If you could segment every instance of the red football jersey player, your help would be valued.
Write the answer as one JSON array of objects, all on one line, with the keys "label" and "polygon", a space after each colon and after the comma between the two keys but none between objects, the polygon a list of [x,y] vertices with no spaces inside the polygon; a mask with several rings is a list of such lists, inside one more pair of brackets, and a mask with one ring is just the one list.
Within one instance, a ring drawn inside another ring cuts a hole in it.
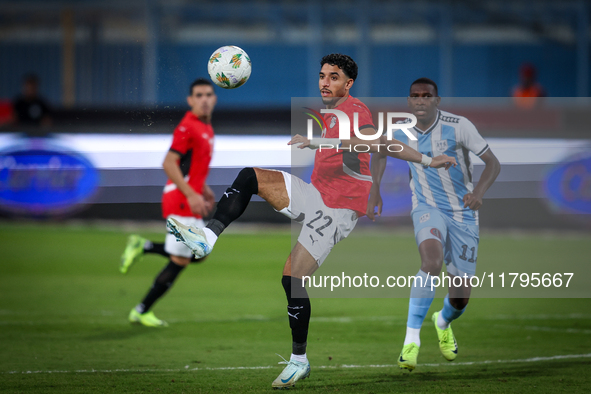
[{"label": "red football jersey player", "polygon": [[[295,135],[288,144],[298,144],[302,148],[317,148],[330,141],[332,148],[317,150],[311,185],[285,171],[249,167],[243,168],[218,202],[216,211],[205,228],[187,226],[173,218],[168,219],[167,224],[170,230],[199,257],[207,256],[212,250],[218,238],[231,223],[242,215],[253,195],[258,195],[279,212],[303,226],[297,241],[285,263],[281,282],[287,298],[287,309],[292,337],[292,354],[284,370],[272,383],[273,388],[287,388],[309,376],[310,366],[306,354],[308,332],[311,310],[305,283],[326,259],[334,246],[349,235],[358,221],[358,217],[366,214],[372,179],[369,169],[370,155],[366,153],[356,153],[356,145],[368,144],[370,150],[377,153],[380,146],[386,146],[386,136],[378,137],[367,106],[348,94],[358,74],[357,64],[349,56],[341,54],[329,54],[321,59],[318,85],[323,103],[327,108],[341,111],[359,125],[359,132],[367,138],[356,137],[350,129],[348,139],[340,140],[337,124],[338,117],[325,116],[323,120],[326,124],[323,138],[309,140],[303,136]],[[435,167],[447,167],[455,163],[455,159],[444,155],[430,158],[395,140],[390,140],[403,149],[383,153],[397,158]]]},{"label": "red football jersey player", "polygon": [[[358,153],[353,150],[322,149],[316,152],[311,182],[322,195],[322,199],[327,206],[333,208],[344,208],[354,210],[359,217],[365,215],[370,190],[372,183],[372,178],[370,170],[370,155],[366,153]],[[348,96],[345,101],[337,105],[334,109],[343,111],[350,120],[354,119],[354,113],[358,114],[359,131],[369,127],[374,128],[372,117],[368,108],[358,99]],[[322,137],[329,138],[339,138],[339,120],[334,114],[325,114],[324,118],[327,129],[323,131]],[[350,136],[354,137],[354,123],[350,121]]]},{"label": "red football jersey player", "polygon": [[[173,217],[180,222],[189,225],[203,226],[202,218],[212,210],[215,200],[212,190],[205,182],[208,174],[213,151],[214,133],[211,123],[211,116],[217,100],[212,83],[205,79],[198,79],[191,84],[187,101],[190,108],[174,131],[172,143],[163,163],[163,167],[168,179],[163,191],[162,204],[162,213],[165,218]],[[190,249],[176,240],[172,234],[167,234],[164,243],[154,243],[137,235],[130,236],[121,261],[120,271],[125,274],[130,266],[141,259],[144,253],[158,253],[170,259],[167,266],[159,273],[144,299],[129,313],[129,322],[151,326],[166,326],[166,322],[156,318],[150,308],[166,292],[183,269],[190,263],[197,260],[193,257]]]},{"label": "red football jersey player", "polygon": [[[213,152],[214,132],[211,124],[203,121],[191,111],[188,111],[173,133],[173,140],[167,156],[171,161],[167,165],[171,167],[167,172],[169,178],[163,192],[162,203],[162,213],[164,218],[174,215],[189,217],[194,216],[201,219],[205,212],[211,210],[211,205],[203,204],[198,195],[203,195],[203,199],[211,197],[210,189],[205,183],[209,170],[209,165]],[[172,172],[176,166],[180,167],[185,183],[191,188],[183,191],[170,178],[175,176]]]}]

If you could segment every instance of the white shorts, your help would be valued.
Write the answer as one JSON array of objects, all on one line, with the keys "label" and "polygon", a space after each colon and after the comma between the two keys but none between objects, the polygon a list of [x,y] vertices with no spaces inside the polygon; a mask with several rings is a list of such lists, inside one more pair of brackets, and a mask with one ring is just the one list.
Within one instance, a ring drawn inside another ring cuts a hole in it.
[{"label": "white shorts", "polygon": [[320,266],[337,243],[348,236],[354,228],[358,220],[356,212],[350,209],[330,208],[325,205],[319,192],[314,186],[305,182],[299,178],[282,171],[290,202],[288,207],[279,212],[302,225],[302,229],[299,235],[298,240],[313,257]]},{"label": "white shorts", "polygon": [[[176,256],[191,258],[193,255],[190,249],[183,243],[177,241],[175,236],[168,232],[165,238],[165,243],[164,250],[171,255]],[[202,228],[205,226],[203,220],[193,217],[187,217],[175,215],[169,215],[168,218],[173,218],[177,220],[182,224]]]}]

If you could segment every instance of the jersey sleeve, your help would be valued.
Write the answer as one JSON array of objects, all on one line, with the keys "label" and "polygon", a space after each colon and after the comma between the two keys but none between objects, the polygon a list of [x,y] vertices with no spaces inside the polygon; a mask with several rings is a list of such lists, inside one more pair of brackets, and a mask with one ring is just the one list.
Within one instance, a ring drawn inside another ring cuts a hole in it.
[{"label": "jersey sleeve", "polygon": [[190,148],[191,144],[191,136],[189,130],[184,126],[180,125],[175,128],[173,135],[173,140],[169,150],[177,153],[184,156]]},{"label": "jersey sleeve", "polygon": [[354,117],[357,113],[358,121],[358,129],[360,132],[364,129],[370,127],[375,129],[375,128],[371,114],[368,108],[364,105],[354,104],[352,112],[349,117],[350,121],[350,134],[352,137],[355,136],[354,128],[355,126]]},{"label": "jersey sleeve", "polygon": [[490,148],[486,141],[479,133],[474,124],[467,119],[463,118],[459,124],[459,129],[458,142],[463,146],[475,154],[480,157],[483,154]]},{"label": "jersey sleeve", "polygon": [[358,120],[359,130],[362,130],[363,128],[370,127],[375,128],[373,121],[373,119],[371,113],[368,108],[364,105],[360,111],[358,113]]}]

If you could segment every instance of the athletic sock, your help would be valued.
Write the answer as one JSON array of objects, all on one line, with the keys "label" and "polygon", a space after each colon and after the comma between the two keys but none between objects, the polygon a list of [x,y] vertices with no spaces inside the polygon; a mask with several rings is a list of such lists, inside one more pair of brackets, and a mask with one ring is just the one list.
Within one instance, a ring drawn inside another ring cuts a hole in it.
[{"label": "athletic sock", "polygon": [[404,346],[405,346],[411,343],[415,343],[416,345],[420,347],[421,342],[420,341],[420,327],[419,329],[413,328],[407,326],[406,330],[406,334],[404,342]]},{"label": "athletic sock", "polygon": [[[417,339],[424,319],[435,296],[435,287],[432,286],[432,276],[420,270],[418,271],[410,293],[409,308],[407,322],[407,337],[414,338],[413,343]],[[409,333],[408,328],[418,330],[417,332],[412,331]],[[406,338],[404,345],[408,344]],[[420,346],[420,341],[416,344]]]},{"label": "athletic sock", "polygon": [[158,299],[164,295],[184,268],[184,266],[178,265],[171,261],[167,265],[156,277],[152,286],[140,304],[136,308],[137,312],[143,313],[147,312]]},{"label": "athletic sock", "polygon": [[164,247],[165,243],[154,243],[150,240],[146,240],[143,249],[145,253],[150,253],[159,254],[165,257],[169,258],[170,254],[165,251]]},{"label": "athletic sock", "polygon": [[288,313],[290,326],[292,334],[292,354],[297,355],[305,355],[306,353],[308,330],[311,312],[311,304],[306,290],[302,285],[303,283],[301,279],[288,276],[282,276],[282,282],[288,301]]},{"label": "athletic sock", "polygon": [[138,313],[143,314],[145,311],[145,305],[143,303],[139,303],[141,304],[136,305],[135,309]]},{"label": "athletic sock", "polygon": [[290,359],[291,360],[303,363],[307,363],[308,361],[307,356],[305,353],[300,355],[301,354],[296,354],[292,353]]},{"label": "athletic sock", "polygon": [[218,237],[211,229],[206,227],[206,228],[203,229],[204,232],[206,237],[206,241],[213,247],[216,242],[218,238]]},{"label": "athletic sock", "polygon": [[292,354],[299,355],[304,355],[306,354],[307,342],[300,343],[293,341],[292,344]]},{"label": "athletic sock", "polygon": [[437,323],[438,327],[443,330],[448,328],[451,322],[456,319],[460,317],[464,312],[466,308],[459,310],[452,306],[449,300],[449,293],[444,299],[444,305],[438,316]]},{"label": "athletic sock", "polygon": [[[217,241],[217,237],[223,232],[226,227],[223,223],[218,220],[214,219],[211,219],[203,230],[205,233],[207,238],[208,233],[212,233],[216,238]],[[226,196],[222,197],[223,198]],[[219,209],[219,204],[218,207]],[[216,212],[217,214],[217,209]]]},{"label": "athletic sock", "polygon": [[248,167],[241,170],[231,186],[224,193],[217,205],[215,214],[206,227],[210,229],[218,237],[229,224],[240,217],[250,202],[252,195],[258,193],[258,182],[256,177],[256,173],[253,168]]}]

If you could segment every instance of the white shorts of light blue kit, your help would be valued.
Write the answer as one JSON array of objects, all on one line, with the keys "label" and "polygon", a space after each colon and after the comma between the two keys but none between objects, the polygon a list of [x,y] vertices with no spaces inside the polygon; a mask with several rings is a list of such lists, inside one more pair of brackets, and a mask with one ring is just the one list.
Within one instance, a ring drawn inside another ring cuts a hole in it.
[{"label": "white shorts of light blue kit", "polygon": [[[189,258],[191,258],[193,255],[190,249],[182,242],[178,242],[173,234],[167,232],[165,240],[164,250],[171,255]],[[173,218],[177,220],[181,223],[188,226],[192,226],[196,227],[203,228],[205,225],[203,220],[193,217],[188,217],[176,215],[169,215],[168,218]]]},{"label": "white shorts of light blue kit", "polygon": [[348,236],[354,228],[358,220],[356,212],[349,209],[330,208],[325,205],[319,192],[314,186],[288,173],[281,171],[283,175],[287,192],[290,200],[288,207],[278,211],[303,226],[297,241],[313,256],[319,266],[322,264],[334,246],[340,241]]},{"label": "white shorts of light blue kit", "polygon": [[475,276],[476,271],[479,237],[479,229],[478,225],[458,222],[436,208],[424,205],[420,205],[412,211],[412,217],[417,245],[428,239],[436,239],[442,243],[444,251],[444,260],[446,264],[448,274],[459,276],[466,274],[469,277]]}]

